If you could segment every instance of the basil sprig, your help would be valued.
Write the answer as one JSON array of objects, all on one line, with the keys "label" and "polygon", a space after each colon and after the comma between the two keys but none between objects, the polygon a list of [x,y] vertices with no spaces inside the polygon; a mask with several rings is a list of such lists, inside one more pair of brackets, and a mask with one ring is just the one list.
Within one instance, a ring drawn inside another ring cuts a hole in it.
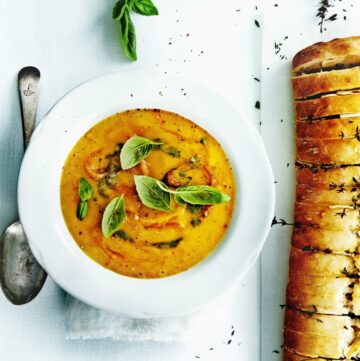
[{"label": "basil sprig", "polygon": [[167,191],[167,186],[162,182],[154,178],[146,176],[136,176],[134,177],[136,189],[139,197],[142,203],[146,206],[150,208],[162,211],[167,211],[171,210],[170,203],[170,195]]},{"label": "basil sprig", "polygon": [[81,177],[79,181],[78,196],[79,194],[80,200],[80,201],[77,208],[77,215],[78,219],[83,220],[86,216],[88,212],[88,201],[93,195],[93,189],[91,185],[87,182],[85,178]]},{"label": "basil sprig", "polygon": [[111,202],[107,205],[103,214],[101,228],[102,226],[102,232],[105,237],[111,236],[114,232],[118,231],[120,226],[123,222],[125,218],[126,213],[125,212],[125,204],[124,197],[122,194],[120,197],[116,197],[110,201]]},{"label": "basil sprig", "polygon": [[120,160],[122,169],[126,170],[131,168],[141,162],[149,153],[154,147],[163,144],[161,143],[152,141],[146,138],[138,136],[131,137],[133,138],[128,139],[122,148],[120,154]]},{"label": "basil sprig", "polygon": [[140,199],[145,206],[155,209],[165,211],[171,210],[170,203],[170,194],[174,194],[174,201],[180,205],[184,204],[201,206],[204,205],[214,205],[228,202],[230,200],[230,196],[221,192],[217,189],[213,187],[205,185],[196,185],[181,187],[177,188],[175,191],[171,190],[162,182],[154,178],[146,176],[134,176],[137,193]]},{"label": "basil sprig", "polygon": [[151,0],[118,0],[114,5],[112,15],[113,19],[119,21],[120,29],[120,33],[121,43],[125,56],[133,61],[137,61],[136,44],[136,35],[135,28],[130,15],[130,10],[142,15],[149,16],[158,15],[158,11],[156,7]]}]

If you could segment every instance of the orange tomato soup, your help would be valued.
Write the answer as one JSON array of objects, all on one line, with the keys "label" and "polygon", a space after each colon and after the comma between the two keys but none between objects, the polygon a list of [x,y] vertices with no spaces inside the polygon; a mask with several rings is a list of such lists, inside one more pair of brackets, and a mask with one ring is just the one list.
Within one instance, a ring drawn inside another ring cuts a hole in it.
[{"label": "orange tomato soup", "polygon": [[[140,278],[159,278],[183,272],[198,263],[210,254],[223,238],[231,219],[234,205],[235,191],[235,182],[231,166],[227,157],[220,145],[209,133],[191,121],[177,114],[157,109],[137,109],[115,114],[97,124],[81,137],[69,154],[63,168],[60,191],[62,212],[67,226],[72,236],[81,249],[92,259],[104,267],[123,275]],[[171,189],[181,186],[192,185],[209,185],[232,197],[229,202],[210,206],[177,205],[172,198],[171,204],[172,210],[167,212],[151,209],[142,204],[137,194],[134,183],[134,175],[146,175],[163,181]],[[155,147],[141,163],[128,170],[122,170],[119,155],[123,144],[134,135],[162,142],[161,146]],[[118,231],[109,237],[104,237],[101,228],[102,215],[107,204],[115,197],[124,195],[126,216]],[[93,196],[88,201],[88,213],[82,221],[77,218],[79,179],[83,176],[93,188]]]}]

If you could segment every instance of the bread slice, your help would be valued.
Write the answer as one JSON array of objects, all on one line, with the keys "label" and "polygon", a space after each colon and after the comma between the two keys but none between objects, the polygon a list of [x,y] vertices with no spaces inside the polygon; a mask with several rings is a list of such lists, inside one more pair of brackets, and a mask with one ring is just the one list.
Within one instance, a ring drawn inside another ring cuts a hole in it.
[{"label": "bread slice", "polygon": [[344,315],[342,316],[318,314],[291,309],[287,309],[285,315],[284,340],[287,348],[298,354],[300,354],[315,358],[319,357],[333,359],[351,359],[356,360],[360,354],[360,320]]},{"label": "bread slice", "polygon": [[352,308],[349,304],[348,298],[352,298],[353,280],[346,277],[335,277],[333,276],[329,277],[296,273],[290,273],[286,296],[287,298],[287,305],[307,312],[339,315],[348,314]]},{"label": "bread slice", "polygon": [[[306,211],[300,211],[301,207],[309,208],[309,205],[297,205],[298,210],[295,214],[295,226],[292,238],[292,246],[302,250],[311,250],[327,252],[332,252],[344,254],[353,254],[358,252],[359,245],[359,236],[358,215],[356,211],[349,209],[338,209],[318,210],[318,212]],[[346,216],[341,217],[342,213]],[[337,217],[336,213],[340,214]]]},{"label": "bread slice", "polygon": [[311,204],[322,205],[326,207],[329,206],[353,206],[355,200],[354,197],[357,197],[358,192],[352,192],[353,189],[352,186],[347,186],[341,185],[335,188],[335,184],[330,184],[330,187],[326,189],[324,188],[319,188],[309,187],[303,184],[298,184],[296,187],[296,196],[295,198],[297,203],[308,203],[310,207]]},{"label": "bread slice", "polygon": [[360,190],[360,166],[348,166],[344,167],[338,164],[331,164],[327,166],[323,164],[317,164],[297,162],[296,173],[297,184],[303,184],[309,187],[324,188],[328,189],[331,188],[339,189],[343,186],[351,186],[353,191]]},{"label": "bread slice", "polygon": [[345,90],[350,90],[360,88],[360,66],[355,66],[357,67],[346,69],[328,71],[297,76],[292,78],[292,85],[295,99],[302,99],[312,97],[320,94],[329,93]]},{"label": "bread slice", "polygon": [[313,121],[296,121],[296,133],[298,138],[305,139],[337,139],[356,138],[360,140],[360,117],[345,117],[347,118],[324,119],[317,120]]},{"label": "bread slice", "polygon": [[331,94],[323,96],[319,98],[302,101],[295,101],[295,116],[297,120],[308,119],[313,119],[325,117],[331,117],[339,115],[350,114],[360,114],[360,94],[356,92],[348,94],[342,95]]},{"label": "bread slice", "polygon": [[303,251],[295,247],[291,247],[290,258],[289,262],[291,271],[294,275],[298,274],[315,276],[338,277],[346,277],[346,275],[354,275],[358,274],[359,270],[356,265],[354,257],[348,255],[332,253],[316,252],[311,250]]},{"label": "bread slice", "polygon": [[356,164],[360,162],[360,141],[355,138],[346,138],[342,139],[337,139],[322,140],[314,139],[307,140],[301,139],[296,139],[296,145],[297,159],[303,162],[316,163],[328,163],[326,164],[335,163],[348,165],[351,164]]},{"label": "bread slice", "polygon": [[298,52],[293,59],[293,73],[297,74],[315,72],[331,69],[346,68],[352,67],[360,64],[360,37],[357,36],[352,37],[337,39],[327,42],[322,42],[316,43]]}]

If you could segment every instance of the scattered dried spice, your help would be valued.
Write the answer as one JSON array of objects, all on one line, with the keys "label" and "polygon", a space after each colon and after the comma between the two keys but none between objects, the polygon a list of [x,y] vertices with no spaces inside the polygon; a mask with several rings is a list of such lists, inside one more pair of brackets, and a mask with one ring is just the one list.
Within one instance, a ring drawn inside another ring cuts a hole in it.
[{"label": "scattered dried spice", "polygon": [[356,134],[355,132],[354,136],[358,141],[360,141],[360,132],[359,127],[356,127]]},{"label": "scattered dried spice", "polygon": [[283,219],[281,218],[277,219],[277,218],[275,215],[272,221],[271,226],[271,227],[275,225],[279,225],[280,224],[281,226],[285,226],[287,225],[292,226],[295,224],[293,223],[289,223]]},{"label": "scattered dried spice", "polygon": [[339,217],[344,218],[346,215],[346,209],[344,208],[342,212],[337,212],[333,215],[336,216],[341,216]]},{"label": "scattered dried spice", "polygon": [[309,251],[313,253],[317,253],[320,251],[316,249],[309,245],[305,246],[302,249],[303,252],[309,252]]},{"label": "scattered dried spice", "polygon": [[344,193],[346,190],[345,185],[344,183],[340,184],[339,185],[333,182],[332,181],[329,185],[329,190],[332,191],[330,190],[335,190],[339,193]]},{"label": "scattered dried spice", "polygon": [[348,271],[346,267],[344,267],[344,269],[340,272],[343,274],[348,278],[356,279],[360,278],[360,275],[358,274],[352,274],[349,272]]},{"label": "scattered dried spice", "polygon": [[255,106],[256,109],[260,109],[261,107],[260,101],[256,101]]},{"label": "scattered dried spice", "polygon": [[328,171],[329,169],[344,168],[355,166],[360,166],[360,163],[348,164],[327,163],[320,163],[318,164],[308,163],[300,161],[295,161],[295,166],[299,169],[309,169],[312,173],[316,173],[320,170]]}]

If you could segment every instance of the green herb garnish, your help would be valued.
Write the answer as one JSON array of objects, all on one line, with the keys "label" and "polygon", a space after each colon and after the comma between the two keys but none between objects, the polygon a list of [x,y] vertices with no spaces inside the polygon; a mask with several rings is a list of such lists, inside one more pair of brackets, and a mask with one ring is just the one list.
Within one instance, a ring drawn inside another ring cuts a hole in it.
[{"label": "green herb garnish", "polygon": [[169,242],[162,242],[152,243],[151,246],[161,249],[163,249],[176,248],[180,242],[181,242],[183,238],[181,237],[179,238]]},{"label": "green herb garnish", "polygon": [[102,232],[105,237],[108,237],[118,230],[125,218],[125,205],[124,196],[122,195],[119,197],[117,197],[111,200],[109,204],[106,207],[102,219]]},{"label": "green herb garnish", "polygon": [[121,44],[125,56],[133,61],[137,61],[136,44],[136,34],[134,25],[131,19],[130,12],[131,10],[137,13],[142,15],[149,16],[158,15],[158,11],[157,9],[151,0],[117,0],[113,8],[112,15],[113,19],[119,21],[120,30],[120,34]]},{"label": "green herb garnish", "polygon": [[130,243],[134,242],[133,238],[126,233],[125,231],[120,229],[120,230],[117,231],[112,234],[113,237],[118,237],[125,241],[132,242]]},{"label": "green herb garnish", "polygon": [[79,181],[79,186],[78,193],[81,200],[82,201],[86,201],[90,199],[92,197],[93,193],[93,189],[91,185],[87,182],[85,178],[81,177]]},{"label": "green herb garnish", "polygon": [[172,146],[171,146],[166,149],[167,154],[168,154],[173,157],[175,158],[179,158],[181,153],[181,151],[176,148]]},{"label": "green herb garnish", "polygon": [[166,192],[174,194],[183,201],[190,204],[195,205],[211,205],[225,203],[230,200],[230,196],[221,192],[217,189],[213,187],[205,185],[194,185],[190,186],[180,187],[173,191],[163,188],[161,184],[158,186]]},{"label": "green herb garnish", "polygon": [[200,141],[201,144],[204,145],[206,144],[207,138],[206,137],[202,137]]},{"label": "green herb garnish", "polygon": [[191,157],[190,160],[190,164],[192,168],[197,168],[199,165],[200,161],[198,155],[195,155]]},{"label": "green herb garnish", "polygon": [[197,218],[192,218],[190,222],[190,224],[194,227],[196,227],[200,225],[201,223],[201,219]]},{"label": "green herb garnish", "polygon": [[134,177],[136,189],[139,197],[142,203],[146,206],[150,208],[162,211],[167,211],[171,210],[170,203],[170,195],[167,190],[168,190],[167,186],[162,182],[156,179],[146,176],[136,176]]},{"label": "green herb garnish", "polygon": [[141,162],[149,153],[154,147],[163,144],[161,143],[155,142],[143,137],[135,136],[126,141],[126,142],[122,148],[120,153],[120,157],[121,165],[124,170],[129,169]]},{"label": "green herb garnish", "polygon": [[80,201],[77,208],[77,217],[79,220],[83,220],[86,216],[88,212],[88,202],[86,201]]},{"label": "green herb garnish", "polygon": [[79,194],[80,200],[80,201],[77,208],[77,217],[79,220],[83,220],[86,216],[88,212],[88,201],[93,195],[93,189],[91,185],[87,182],[85,178],[81,177],[79,181],[78,196]]}]

